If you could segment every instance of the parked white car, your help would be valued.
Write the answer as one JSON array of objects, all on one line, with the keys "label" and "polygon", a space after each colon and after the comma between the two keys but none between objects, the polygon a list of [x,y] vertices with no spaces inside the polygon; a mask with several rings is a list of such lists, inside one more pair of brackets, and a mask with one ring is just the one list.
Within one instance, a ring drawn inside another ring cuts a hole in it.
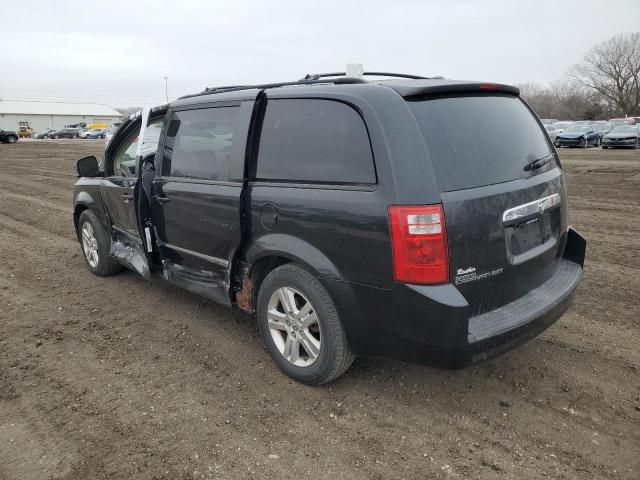
[{"label": "parked white car", "polygon": [[544,125],[544,127],[552,142],[555,142],[556,138],[560,132],[556,129],[555,129],[553,125]]},{"label": "parked white car", "polygon": [[564,132],[568,127],[574,123],[575,122],[567,121],[560,121],[553,124],[552,124],[558,135]]}]

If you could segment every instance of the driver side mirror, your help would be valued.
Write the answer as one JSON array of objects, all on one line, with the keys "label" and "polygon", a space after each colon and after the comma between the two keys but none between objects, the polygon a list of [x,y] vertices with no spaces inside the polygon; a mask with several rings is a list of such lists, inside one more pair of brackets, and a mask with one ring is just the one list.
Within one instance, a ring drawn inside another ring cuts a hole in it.
[{"label": "driver side mirror", "polygon": [[87,156],[78,160],[76,165],[78,177],[96,177],[101,175],[98,162],[95,156]]}]

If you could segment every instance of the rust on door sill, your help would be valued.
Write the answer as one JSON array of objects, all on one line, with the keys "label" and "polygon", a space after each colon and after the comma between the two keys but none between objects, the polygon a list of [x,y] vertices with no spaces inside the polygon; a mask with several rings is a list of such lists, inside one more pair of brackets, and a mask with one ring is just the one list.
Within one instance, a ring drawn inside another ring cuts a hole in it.
[{"label": "rust on door sill", "polygon": [[235,301],[238,308],[247,313],[252,314],[256,313],[253,307],[253,288],[254,286],[251,277],[249,268],[242,268],[241,277],[240,289],[235,292]]}]

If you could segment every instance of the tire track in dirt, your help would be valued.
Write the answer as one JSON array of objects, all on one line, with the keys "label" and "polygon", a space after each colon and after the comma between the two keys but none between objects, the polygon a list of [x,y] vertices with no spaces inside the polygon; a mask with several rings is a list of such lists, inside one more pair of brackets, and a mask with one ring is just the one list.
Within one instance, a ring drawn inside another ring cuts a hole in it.
[{"label": "tire track in dirt", "polygon": [[[296,385],[278,372],[263,349],[252,320],[155,281],[149,285],[129,272],[101,280],[86,271],[68,214],[53,207],[45,216],[30,208],[36,204],[18,196],[34,196],[57,205],[52,193],[71,198],[71,190],[40,188],[26,171],[23,177],[27,179],[22,184],[0,178],[11,195],[0,196],[0,386],[16,398],[0,397],[0,419],[17,418],[19,444],[31,447],[33,462],[41,450],[52,449],[49,473],[67,478],[192,478],[201,476],[217,478],[438,478],[464,476],[487,478],[631,478],[639,470],[640,424],[638,418],[637,325],[614,323],[620,317],[629,323],[631,303],[610,293],[621,290],[617,266],[609,264],[609,252],[597,241],[587,265],[584,282],[569,313],[541,337],[498,359],[456,373],[383,360],[358,360],[348,374],[322,389]],[[33,148],[41,155],[30,164],[39,171],[49,167],[72,172],[73,160],[89,152],[82,142],[50,142]],[[590,218],[588,201],[597,202],[596,191],[584,188],[577,229],[587,226],[590,236],[605,235],[609,231],[625,232],[624,225],[633,215],[628,208],[603,228],[601,212]],[[45,477],[35,464],[31,470],[0,471],[0,475],[26,480]],[[613,196],[622,203],[634,203],[630,182],[620,182]],[[0,444],[0,460],[22,458],[23,453]],[[572,161],[562,159],[573,186],[586,183],[572,174]],[[11,158],[2,162],[9,174],[13,163],[25,167],[25,161]],[[46,442],[58,439],[56,432],[65,437],[57,450]],[[638,266],[638,258],[630,255],[628,275]],[[624,245],[626,234],[620,233],[613,248]],[[607,308],[613,318],[599,318]],[[30,149],[23,148],[19,155],[28,157]],[[626,169],[629,157],[619,156]],[[611,292],[600,290],[610,282]]]},{"label": "tire track in dirt", "polygon": [[63,206],[59,203],[50,201],[37,197],[14,193],[0,190],[0,199],[4,198],[9,198],[36,205],[40,207],[52,209],[67,215],[70,219],[73,212],[72,208],[68,206]]}]

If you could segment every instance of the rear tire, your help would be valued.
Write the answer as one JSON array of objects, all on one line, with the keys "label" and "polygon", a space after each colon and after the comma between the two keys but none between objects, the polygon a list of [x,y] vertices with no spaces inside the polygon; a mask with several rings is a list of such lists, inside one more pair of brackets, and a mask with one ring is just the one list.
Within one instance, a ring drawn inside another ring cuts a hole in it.
[{"label": "rear tire", "polygon": [[18,139],[16,136],[10,135],[7,138],[7,143],[11,144],[16,143],[16,142]]},{"label": "rear tire", "polygon": [[61,138],[57,135],[54,135],[53,137],[54,139],[58,139]]},{"label": "rear tire", "polygon": [[93,274],[103,277],[112,275],[121,271],[123,267],[109,256],[109,251],[111,242],[109,236],[94,213],[89,210],[85,210],[81,214],[78,220],[78,235],[87,267]]},{"label": "rear tire", "polygon": [[257,317],[260,330],[266,346],[274,361],[283,372],[298,382],[310,385],[319,385],[330,381],[342,375],[352,364],[355,358],[348,345],[346,336],[334,304],[327,291],[315,277],[296,264],[285,264],[271,271],[260,285],[257,302]]}]

